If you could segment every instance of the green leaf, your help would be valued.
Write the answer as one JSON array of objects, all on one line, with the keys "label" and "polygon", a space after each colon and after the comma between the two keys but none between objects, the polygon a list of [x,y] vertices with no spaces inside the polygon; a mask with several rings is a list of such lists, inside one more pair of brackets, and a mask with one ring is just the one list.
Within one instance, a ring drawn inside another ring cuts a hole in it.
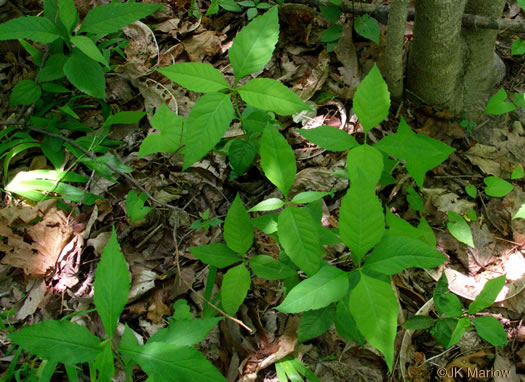
[{"label": "green leaf", "polygon": [[336,312],[336,317],[335,324],[337,333],[347,341],[350,342],[354,341],[364,347],[365,340],[357,328],[355,321],[350,312],[348,306],[348,300],[344,298],[337,303]]},{"label": "green leaf", "polygon": [[282,280],[296,275],[296,271],[291,267],[269,256],[265,255],[258,255],[248,261],[253,272],[256,276],[268,280]]},{"label": "green leaf", "polygon": [[42,62],[42,53],[30,43],[22,39],[18,39],[19,42],[25,50],[29,53],[32,58],[35,65],[39,67],[41,66]]},{"label": "green leaf", "polygon": [[365,14],[356,18],[354,22],[354,27],[356,32],[360,35],[368,39],[369,39],[379,45],[380,32],[380,28],[379,24],[376,19]]},{"label": "green leaf", "polygon": [[349,302],[349,309],[356,323],[358,330],[366,339],[369,344],[379,350],[384,355],[389,371],[392,371],[392,366],[394,354],[394,341],[396,334],[398,309],[398,302],[391,285],[390,277],[366,272],[359,272],[360,278],[356,286],[350,291]]},{"label": "green leaf", "polygon": [[71,33],[76,26],[79,20],[79,15],[76,8],[75,4],[73,0],[58,0],[57,3],[59,11],[59,15],[60,19],[64,25],[68,33]]},{"label": "green leaf", "polygon": [[240,254],[246,253],[252,245],[254,234],[250,218],[240,198],[238,193],[228,211],[224,225],[224,238],[229,248]]},{"label": "green leaf", "polygon": [[525,203],[523,204],[522,204],[517,212],[512,218],[513,219],[522,218],[520,219],[525,219]]},{"label": "green leaf", "polygon": [[341,25],[337,24],[331,26],[324,31],[321,37],[320,41],[324,43],[327,43],[334,42],[338,41],[341,36],[343,31],[343,27]]},{"label": "green leaf", "polygon": [[41,71],[40,74],[39,80],[44,81],[53,81],[64,77],[64,67],[69,58],[63,54],[58,53],[49,57]]},{"label": "green leaf", "polygon": [[515,180],[516,179],[520,179],[524,177],[525,177],[525,173],[523,169],[521,167],[517,167],[512,171],[511,178],[511,179]]},{"label": "green leaf", "polygon": [[463,217],[453,211],[448,211],[448,217],[447,228],[453,237],[459,241],[475,249],[472,233],[470,227]]},{"label": "green leaf", "polygon": [[126,261],[120,249],[115,230],[113,227],[111,236],[103,251],[102,256],[97,268],[94,285],[94,296],[93,300],[107,334],[112,339],[121,314],[127,302],[130,286],[130,279]]},{"label": "green leaf", "polygon": [[517,2],[522,10],[525,10],[525,0],[517,0]]},{"label": "green leaf", "polygon": [[406,199],[410,206],[413,210],[423,212],[424,210],[424,204],[423,200],[420,195],[416,192],[414,188],[412,186],[407,189],[407,194]]},{"label": "green leaf", "polygon": [[249,140],[239,139],[234,139],[231,143],[228,149],[228,156],[230,164],[236,175],[242,175],[250,166],[253,162],[255,158],[257,151],[257,146],[253,141]]},{"label": "green leaf", "polygon": [[242,8],[233,0],[219,0],[219,5],[226,10],[232,12],[242,12]]},{"label": "green leaf", "polygon": [[278,216],[278,232],[279,240],[286,253],[295,264],[308,275],[312,276],[319,270],[321,263],[321,246],[319,238],[319,232],[313,219],[311,214],[306,210],[298,207],[288,207]]},{"label": "green leaf", "polygon": [[299,343],[303,343],[322,334],[327,331],[335,320],[336,313],[333,306],[329,306],[322,309],[306,311],[301,318],[297,333]]},{"label": "green leaf", "polygon": [[156,4],[138,3],[117,3],[112,3],[96,7],[91,9],[83,20],[79,33],[91,33],[99,35],[104,35],[119,31],[124,27],[149,15],[161,8],[161,5]]},{"label": "green leaf", "polygon": [[249,74],[262,70],[269,61],[277,43],[279,35],[278,8],[274,7],[264,14],[257,17],[241,30],[233,40],[233,44],[229,51],[229,58],[234,70],[235,79],[238,80]]},{"label": "green leaf", "polygon": [[94,364],[95,368],[98,372],[98,380],[103,381],[111,381],[115,373],[114,358],[112,348],[112,342],[108,340],[102,344],[102,350],[97,357]]},{"label": "green leaf", "polygon": [[216,317],[212,318],[197,319],[183,320],[172,320],[168,327],[159,330],[152,336],[150,338],[147,343],[158,342],[180,346],[193,346],[203,341],[211,330],[221,321],[223,317]]},{"label": "green leaf", "polygon": [[434,327],[429,331],[434,337],[439,344],[444,347],[447,348],[451,342],[452,335],[458,326],[459,320],[460,319],[447,317],[445,318],[441,318],[436,321]]},{"label": "green leaf", "polygon": [[470,323],[468,317],[464,317],[459,319],[456,325],[456,326],[452,332],[449,340],[445,348],[449,348],[458,343],[462,338],[466,330],[470,327]]},{"label": "green leaf", "polygon": [[352,186],[347,192],[341,203],[339,225],[341,240],[351,249],[354,261],[357,267],[365,255],[371,249],[380,241],[384,233],[384,221],[383,208],[380,201],[374,192],[358,186]]},{"label": "green leaf", "polygon": [[410,330],[419,330],[431,328],[434,325],[435,321],[431,317],[423,315],[416,315],[412,317],[411,317],[404,322],[403,327],[404,328]]},{"label": "green leaf", "polygon": [[474,199],[476,198],[477,194],[477,190],[475,186],[473,185],[469,185],[465,187],[465,191],[467,194],[469,196]]},{"label": "green leaf", "polygon": [[251,80],[247,83],[238,89],[239,95],[246,104],[260,108],[266,111],[271,111],[281,115],[291,115],[303,110],[307,110],[311,111],[311,108],[307,105],[290,89],[281,83],[275,80],[267,78],[257,78]]},{"label": "green leaf", "polygon": [[495,318],[491,316],[479,316],[481,317],[476,317],[472,320],[477,333],[479,334],[479,336],[491,344],[495,346],[503,347],[507,345],[507,335],[503,327],[499,321]]},{"label": "green leaf", "polygon": [[265,175],[283,194],[286,198],[294,180],[297,169],[294,152],[284,137],[278,131],[274,126],[267,126],[263,133],[260,144],[260,153],[261,159],[260,163]]},{"label": "green leaf", "polygon": [[348,273],[332,266],[325,265],[315,274],[311,277],[301,282],[292,289],[288,294],[285,299],[276,309],[284,313],[296,313],[324,308],[334,302],[338,301],[345,296],[349,287]]},{"label": "green leaf", "polygon": [[283,207],[285,203],[281,199],[275,198],[270,198],[265,200],[264,200],[248,210],[248,212],[252,212],[267,211],[275,210]]},{"label": "green leaf", "polygon": [[461,316],[463,309],[461,302],[457,296],[453,294],[448,291],[448,281],[444,271],[433,292],[434,304],[439,314],[443,315],[443,314],[449,317],[457,317]]},{"label": "green leaf", "polygon": [[64,66],[64,73],[67,79],[79,90],[91,96],[102,99],[105,97],[105,79],[103,71],[99,64],[92,60],[81,52],[78,48],[74,49],[71,55]]},{"label": "green leaf", "polygon": [[241,260],[236,254],[236,253],[229,248],[225,244],[219,243],[211,243],[211,244],[194,247],[190,248],[190,252],[197,258],[203,262],[210,265],[214,266],[218,268],[224,268],[229,266]]},{"label": "green leaf", "polygon": [[24,350],[41,358],[53,362],[61,362],[69,364],[73,364],[92,361],[96,359],[101,350],[100,345],[100,340],[86,328],[73,323],[69,321],[63,321],[47,320],[22,329],[9,335],[10,340],[15,344],[21,346]]},{"label": "green leaf", "polygon": [[378,142],[375,147],[380,150],[399,159],[404,160],[407,170],[414,179],[419,187],[423,187],[424,177],[426,172],[436,167],[444,161],[455,149],[439,141],[414,132],[411,129],[406,123],[406,121],[402,118],[396,133],[385,137]]},{"label": "green leaf", "polygon": [[38,84],[31,80],[21,80],[16,84],[11,93],[9,100],[9,106],[30,105],[34,103],[40,99],[42,91]]},{"label": "green leaf", "polygon": [[346,161],[350,182],[352,187],[359,187],[366,191],[374,192],[375,187],[381,177],[383,170],[384,163],[382,154],[378,150],[371,146],[365,144],[354,148],[348,153]]},{"label": "green leaf", "polygon": [[181,86],[191,91],[203,93],[217,92],[221,90],[230,88],[228,84],[221,73],[219,71],[209,64],[199,63],[181,63],[158,69],[157,71],[166,76],[167,78]]},{"label": "green leaf", "polygon": [[338,21],[342,13],[341,9],[337,7],[330,5],[326,6],[320,6],[321,15],[330,22],[335,23]]},{"label": "green leaf", "polygon": [[43,43],[50,43],[61,37],[60,33],[53,22],[46,18],[33,16],[26,16],[22,17],[16,18],[0,24],[0,41],[5,40],[25,39]]},{"label": "green leaf", "polygon": [[272,213],[262,215],[252,219],[253,224],[254,226],[268,235],[270,235],[277,232],[278,228],[278,214]]},{"label": "green leaf", "polygon": [[308,140],[326,150],[338,152],[348,150],[359,145],[359,144],[354,137],[343,130],[330,126],[323,125],[319,127],[311,129],[301,129],[297,131]]},{"label": "green leaf", "polygon": [[186,146],[183,150],[184,154],[184,161],[183,170],[185,170],[193,164],[204,157],[209,151],[213,149],[223,136],[229,127],[234,115],[234,111],[229,94],[217,93],[208,93],[199,98],[192,108],[187,121],[184,127],[183,141]]},{"label": "green leaf", "polygon": [[364,268],[377,272],[389,275],[396,274],[407,268],[415,267],[424,268],[433,268],[438,266],[444,262],[446,258],[434,248],[427,245],[421,241],[407,236],[401,236],[385,235],[381,241],[376,246],[365,262]]},{"label": "green leaf", "polygon": [[146,373],[156,381],[177,382],[226,382],[226,380],[216,368],[196,349],[192,347],[183,347],[176,345],[157,342],[152,342],[142,346],[128,346],[119,348],[123,355],[137,362]]},{"label": "green leaf", "polygon": [[243,264],[241,264],[228,270],[224,276],[221,288],[221,302],[225,312],[231,315],[235,315],[247,295],[251,282],[251,278],[250,273]]},{"label": "green leaf", "polygon": [[[127,111],[123,111],[109,116],[104,123],[104,126],[107,127],[117,124],[135,124],[139,122],[147,113],[145,112]],[[166,105],[163,103],[159,109]]]},{"label": "green leaf", "polygon": [[74,44],[80,51],[93,60],[102,64],[108,67],[108,63],[94,42],[89,38],[85,36],[72,36],[70,40],[72,44]]},{"label": "green leaf", "polygon": [[387,85],[375,63],[370,71],[358,87],[353,99],[354,111],[364,129],[365,135],[374,127],[383,121],[388,115],[390,104],[390,94]]},{"label": "green leaf", "polygon": [[323,192],[307,191],[305,192],[301,192],[295,195],[291,201],[291,203],[298,204],[306,204],[314,202],[321,199],[326,196],[330,195],[330,193],[328,192]]},{"label": "green leaf", "polygon": [[127,214],[132,224],[144,218],[152,209],[151,207],[145,207],[144,204],[148,197],[144,192],[140,192],[140,197],[135,190],[130,190],[127,195],[125,205]]},{"label": "green leaf", "polygon": [[516,109],[516,107],[513,103],[509,102],[505,102],[507,98],[507,94],[504,88],[501,89],[489,99],[484,112],[485,114],[494,115],[500,115],[512,111]]},{"label": "green leaf", "polygon": [[498,177],[494,176],[490,176],[483,179],[486,186],[485,192],[488,196],[495,197],[503,197],[512,191],[514,186],[510,183]]},{"label": "green leaf", "polygon": [[504,286],[506,281],[506,275],[501,276],[487,281],[479,295],[475,299],[470,305],[468,311],[469,314],[473,315],[491,306]]},{"label": "green leaf", "polygon": [[511,49],[511,55],[521,55],[525,53],[525,40],[520,40],[518,37],[518,39],[513,41]]},{"label": "green leaf", "polygon": [[138,154],[138,159],[151,154],[161,152],[174,153],[180,146],[184,120],[186,119],[177,115],[168,108],[166,104],[162,104],[154,115],[151,120],[152,127],[160,131],[160,134],[156,134],[150,133],[142,142]]}]

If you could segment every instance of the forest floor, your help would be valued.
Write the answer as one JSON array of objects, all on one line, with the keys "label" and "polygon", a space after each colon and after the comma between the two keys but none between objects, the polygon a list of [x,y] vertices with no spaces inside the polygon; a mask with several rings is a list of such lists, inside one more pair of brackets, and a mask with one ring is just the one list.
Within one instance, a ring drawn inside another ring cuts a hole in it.
[{"label": "forest floor", "polygon": [[[525,199],[524,179],[512,180],[513,190],[503,198],[485,196],[483,178],[494,175],[508,180],[514,170],[525,166],[525,114],[518,110],[503,116],[482,116],[477,126],[466,130],[451,113],[408,101],[393,106],[387,121],[370,133],[369,139],[374,142],[395,131],[401,117],[417,132],[444,142],[456,149],[449,159],[426,175],[424,187],[419,190],[401,165],[393,173],[393,184],[382,187],[378,194],[395,214],[410,222],[424,217],[435,232],[438,250],[449,259],[439,270],[408,269],[393,277],[401,307],[400,322],[415,313],[432,311],[428,303],[440,273],[445,269],[451,290],[466,304],[472,301],[487,280],[506,273],[509,281],[504,294],[489,311],[504,325],[510,342],[504,349],[494,348],[470,330],[457,345],[446,351],[425,331],[407,332],[399,326],[394,374],[390,375],[381,355],[371,347],[345,342],[333,328],[317,338],[295,347],[296,354],[323,381],[438,381],[437,369],[460,367],[483,370],[509,370],[511,377],[497,381],[525,381],[525,328],[521,328],[525,305],[525,221],[513,217]],[[181,154],[154,154],[138,160],[138,148],[152,127],[145,118],[138,124],[112,126],[110,138],[124,142],[114,150],[123,163],[133,169],[131,176],[157,199],[180,209],[176,211],[158,207],[144,219],[132,225],[126,216],[124,199],[133,186],[122,179],[116,183],[94,176],[87,191],[101,197],[94,206],[75,205],[72,214],[56,208],[55,201],[32,205],[3,194],[0,223],[9,226],[14,221],[22,222],[9,234],[24,241],[28,232],[38,244],[39,257],[29,260],[21,250],[15,262],[0,263],[0,306],[13,314],[3,316],[3,325],[17,327],[86,310],[92,306],[93,282],[98,259],[114,225],[132,277],[132,293],[121,320],[145,340],[167,324],[176,300],[185,299],[198,316],[204,302],[194,294],[203,294],[209,268],[192,256],[188,248],[223,240],[221,223],[207,229],[191,226],[205,214],[223,220],[237,192],[248,208],[278,193],[255,162],[243,175],[235,177],[221,149],[214,151],[183,173]],[[323,200],[323,225],[334,229],[348,180],[332,175],[345,168],[345,155],[324,150],[306,141],[296,130],[326,125],[337,127],[363,141],[363,135],[350,103],[356,87],[355,80],[384,58],[384,30],[378,45],[345,29],[340,41],[347,43],[330,54],[319,38],[328,24],[315,10],[303,5],[285,4],[280,15],[280,39],[272,59],[259,76],[277,79],[317,104],[316,113],[298,118],[280,118],[283,133],[295,151],[298,173],[290,194],[306,191],[336,191]],[[145,21],[126,28],[124,34],[131,42],[111,61],[119,66],[107,75],[106,101],[113,111],[151,111],[165,102],[176,114],[187,116],[198,96],[168,81],[153,69],[181,62],[207,62],[222,72],[229,79],[234,78],[226,56],[235,34],[248,22],[246,12],[238,14],[222,11],[217,15],[200,19],[188,16],[189,1],[172,2]],[[292,317],[272,309],[283,299],[280,282],[253,278],[253,286],[236,317],[254,329],[252,335],[229,320],[223,320],[198,347],[231,382],[243,378],[253,364],[274,356],[277,349],[260,347],[282,337]],[[17,111],[8,105],[8,94],[18,80],[35,77],[36,66],[19,44],[0,42],[0,120],[7,120]],[[496,49],[508,68],[503,87],[510,93],[525,93],[524,59],[510,54],[512,36],[501,36]],[[447,211],[469,216],[475,249],[459,242],[447,230]],[[50,166],[40,151],[25,151],[10,161],[9,173]],[[104,123],[99,102],[83,97],[83,108],[76,109],[80,122],[96,131]],[[0,23],[23,14],[38,14],[38,3],[20,0],[0,6]],[[271,237],[256,229],[253,253],[277,256],[280,249]],[[5,330],[0,334],[0,370],[6,370],[12,357]],[[96,333],[104,333],[99,319],[92,313],[74,317]],[[347,249],[341,244],[326,247],[327,259],[334,264],[342,261]],[[273,365],[258,372],[258,381],[278,381]],[[77,255],[56,260],[66,241],[79,249]],[[455,376],[444,381],[484,381],[492,379]],[[235,125],[227,132],[226,140],[241,136],[242,130]],[[49,224],[35,228],[27,216],[37,216]],[[513,2],[506,10],[506,17],[520,17]],[[28,354],[20,362],[38,368]],[[478,191],[474,198],[464,190],[471,185]],[[138,370],[133,380],[145,380],[145,375]],[[56,262],[49,273],[49,258]],[[75,171],[89,175],[81,166]],[[79,0],[87,8],[91,2]]]}]

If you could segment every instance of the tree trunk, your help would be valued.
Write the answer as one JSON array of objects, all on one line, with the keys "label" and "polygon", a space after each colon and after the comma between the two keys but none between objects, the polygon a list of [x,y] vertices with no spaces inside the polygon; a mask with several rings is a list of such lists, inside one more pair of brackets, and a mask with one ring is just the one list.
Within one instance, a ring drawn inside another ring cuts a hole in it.
[{"label": "tree trunk", "polygon": [[484,109],[487,100],[504,74],[504,65],[494,52],[497,30],[479,30],[475,28],[462,28],[462,18],[464,13],[486,16],[500,17],[506,0],[453,0],[417,0],[415,6],[414,39],[410,50],[407,74],[407,88],[426,103],[447,108],[467,119],[475,120]]}]

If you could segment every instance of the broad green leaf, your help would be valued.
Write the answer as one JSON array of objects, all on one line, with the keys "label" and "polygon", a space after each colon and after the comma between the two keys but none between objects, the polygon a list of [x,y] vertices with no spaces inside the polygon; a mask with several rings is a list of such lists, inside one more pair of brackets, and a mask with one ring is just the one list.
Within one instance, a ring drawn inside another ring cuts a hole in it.
[{"label": "broad green leaf", "polygon": [[275,198],[270,198],[260,202],[256,205],[248,210],[248,212],[252,212],[267,211],[275,210],[283,207],[285,203],[281,199]]},{"label": "broad green leaf", "polygon": [[193,318],[190,308],[186,300],[182,299],[178,299],[180,300],[176,300],[174,304],[173,303],[174,312],[172,316],[174,320],[192,320]]},{"label": "broad green leaf", "polygon": [[485,192],[488,196],[495,197],[503,197],[512,191],[514,186],[510,183],[498,177],[494,176],[490,176],[483,179],[486,186]]},{"label": "broad green leaf", "polygon": [[333,306],[329,306],[321,309],[306,311],[301,318],[297,333],[299,343],[303,343],[309,340],[319,336],[328,330],[331,326],[335,319],[336,312]]},{"label": "broad green leaf", "polygon": [[240,254],[246,253],[251,246],[253,242],[254,233],[250,218],[240,198],[238,193],[228,211],[224,225],[224,238],[229,248]]},{"label": "broad green leaf", "polygon": [[436,167],[444,161],[455,149],[439,141],[414,132],[411,129],[406,123],[406,121],[402,118],[396,133],[385,137],[378,142],[375,147],[380,150],[399,159],[404,160],[407,170],[415,180],[418,185],[422,188],[426,172]]},{"label": "broad green leaf", "polygon": [[96,7],[91,9],[86,16],[83,21],[79,32],[94,33],[92,34],[103,35],[119,31],[124,27],[149,15],[161,8],[161,5],[144,3],[122,3],[112,3]]},{"label": "broad green leaf", "polygon": [[9,99],[9,106],[30,105],[36,102],[41,98],[42,90],[38,84],[31,80],[21,80],[16,84],[11,93]]},{"label": "broad green leaf", "polygon": [[130,279],[126,261],[120,249],[116,234],[114,227],[111,236],[105,247],[96,271],[94,286],[94,296],[93,300],[107,334],[112,339],[121,314],[127,302],[130,285]]},{"label": "broad green leaf", "polygon": [[387,85],[375,63],[370,71],[357,88],[353,101],[354,111],[363,127],[366,136],[371,129],[383,121],[388,115],[390,104],[390,94]]},{"label": "broad green leaf", "polygon": [[[104,123],[104,126],[111,126],[117,124],[136,124],[148,113],[144,112],[128,111],[123,111],[112,115],[108,117]],[[158,109],[160,110],[166,104],[164,104]]]},{"label": "broad green leaf", "polygon": [[323,308],[333,303],[338,301],[345,296],[348,291],[349,285],[348,274],[340,269],[325,264],[316,274],[301,282],[292,289],[288,294],[285,299],[276,309],[284,313],[296,313]]},{"label": "broad green leaf", "polygon": [[130,190],[127,195],[125,205],[127,214],[132,224],[144,218],[152,209],[151,207],[143,206],[148,197],[144,192],[141,192],[139,196],[135,190]]},{"label": "broad green leaf", "polygon": [[59,11],[59,15],[60,19],[64,25],[68,33],[71,33],[76,26],[79,20],[79,15],[76,8],[75,4],[73,0],[58,0],[57,3]]},{"label": "broad green leaf", "polygon": [[354,341],[364,347],[365,339],[361,334],[357,328],[355,321],[350,312],[348,306],[348,302],[346,298],[344,298],[337,303],[336,312],[335,326],[338,334],[342,337],[347,341],[350,342]]},{"label": "broad green leaf", "polygon": [[60,168],[65,158],[65,153],[63,147],[63,141],[58,138],[46,136],[42,140],[41,145],[41,149],[48,160],[52,163],[55,168]]},{"label": "broad green leaf", "polygon": [[346,158],[348,172],[351,186],[359,187],[371,192],[373,191],[381,176],[384,164],[382,154],[378,150],[371,146],[364,144],[350,150]]},{"label": "broad green leaf", "polygon": [[263,132],[266,126],[271,125],[276,122],[269,114],[269,113],[263,110],[249,106],[247,106],[242,113],[242,125],[248,136],[260,136]]},{"label": "broad green leaf", "polygon": [[167,78],[181,86],[191,91],[203,93],[217,92],[221,90],[230,88],[228,84],[221,73],[219,71],[209,64],[199,63],[183,63],[171,65],[156,70],[166,76]]},{"label": "broad green leaf", "polygon": [[328,192],[323,192],[307,191],[305,192],[301,192],[295,195],[291,201],[291,203],[298,204],[306,204],[314,202],[321,199],[326,196],[330,195],[330,193]]},{"label": "broad green leaf", "polygon": [[235,315],[247,295],[251,282],[251,278],[250,273],[243,264],[241,264],[228,270],[224,276],[221,288],[221,302],[225,312],[231,315]]},{"label": "broad green leaf", "polygon": [[511,178],[511,179],[515,180],[516,179],[520,179],[524,177],[525,177],[525,173],[523,169],[521,167],[517,167],[512,171]]},{"label": "broad green leaf", "polygon": [[365,255],[371,249],[380,241],[383,236],[385,228],[383,209],[380,201],[374,192],[357,186],[352,186],[347,192],[341,203],[339,225],[341,240],[350,248],[356,266],[358,266]]},{"label": "broad green leaf", "polygon": [[229,94],[217,93],[208,93],[199,98],[192,108],[187,121],[184,127],[183,141],[186,146],[183,150],[184,154],[184,161],[183,170],[185,170],[193,164],[204,157],[209,151],[213,149],[223,136],[229,127],[234,115],[234,111]]},{"label": "broad green leaf", "polygon": [[456,318],[444,317],[446,318],[441,318],[436,321],[434,326],[431,328],[430,332],[434,337],[439,344],[445,348],[451,343],[452,335],[458,326],[460,320]]},{"label": "broad green leaf", "polygon": [[297,168],[294,153],[292,149],[286,140],[274,126],[267,126],[264,131],[260,144],[260,153],[261,159],[260,163],[265,175],[283,194],[286,198],[294,181]]},{"label": "broad green leaf", "polygon": [[142,346],[128,346],[119,348],[123,355],[137,362],[146,373],[156,381],[177,382],[226,382],[226,378],[196,349],[192,347],[183,347],[176,345],[157,342],[152,342]]},{"label": "broad green leaf", "polygon": [[24,350],[41,358],[53,362],[59,362],[73,364],[92,361],[96,359],[101,350],[100,345],[101,341],[86,328],[73,323],[69,321],[63,321],[47,320],[22,329],[9,335],[10,340],[15,344],[21,346]]},{"label": "broad green leaf", "polygon": [[507,94],[504,88],[501,89],[489,99],[484,112],[485,114],[494,115],[500,115],[515,110],[516,106],[510,102],[506,102]]},{"label": "broad green leaf", "polygon": [[427,245],[421,241],[407,236],[401,236],[385,235],[381,241],[376,246],[365,262],[364,268],[377,272],[389,275],[396,274],[407,268],[415,267],[424,268],[432,268],[436,267],[444,262],[446,258],[434,248]]},{"label": "broad green leaf", "polygon": [[356,323],[358,330],[366,339],[369,344],[379,350],[384,355],[386,363],[391,372],[394,355],[394,341],[396,334],[397,325],[398,305],[397,299],[391,285],[390,277],[372,273],[360,272],[360,278],[356,286],[350,291],[349,302],[349,309]]},{"label": "broad green leaf", "polygon": [[33,16],[26,16],[22,17],[16,18],[0,24],[0,41],[5,40],[25,39],[43,43],[50,43],[61,37],[60,33],[53,22],[46,18]]},{"label": "broad green leaf", "polygon": [[470,326],[470,322],[468,318],[464,317],[459,319],[456,325],[456,326],[452,332],[449,340],[447,346],[445,346],[445,348],[449,348],[458,343],[459,343],[465,333],[465,332]]},{"label": "broad green leaf", "polygon": [[65,74],[64,73],[64,67],[69,58],[63,54],[58,53],[49,57],[41,71],[40,74],[39,80],[44,81],[52,81],[63,78]]},{"label": "broad green leaf", "polygon": [[278,234],[280,243],[292,261],[309,276],[313,275],[318,271],[321,264],[321,246],[319,238],[319,231],[310,213],[305,209],[294,207],[288,207],[278,216]]},{"label": "broad green leaf", "polygon": [[407,189],[407,194],[406,199],[410,206],[413,210],[423,212],[424,210],[424,203],[422,198],[415,190],[412,186]]},{"label": "broad green leaf", "polygon": [[403,328],[410,330],[418,330],[427,329],[433,326],[435,322],[436,321],[429,316],[423,315],[415,315],[406,320],[403,325]]},{"label": "broad green leaf", "polygon": [[219,0],[219,5],[226,10],[230,11],[231,12],[242,12],[242,8],[234,1],[236,0]]},{"label": "broad green leaf", "polygon": [[181,346],[190,346],[198,344],[204,340],[208,334],[218,323],[224,317],[215,317],[213,318],[183,320],[172,320],[168,327],[159,330],[152,336],[150,338],[147,343],[159,342]]},{"label": "broad green leaf", "polygon": [[274,213],[270,213],[268,214],[262,215],[252,219],[252,222],[254,226],[268,235],[276,233],[278,229],[278,214]]},{"label": "broad green leaf", "polygon": [[75,48],[64,66],[64,73],[67,79],[79,90],[91,96],[102,99],[105,97],[105,81],[104,72],[97,62],[94,61],[85,55],[77,48]]},{"label": "broad green leaf", "polygon": [[95,368],[98,372],[98,381],[111,381],[115,373],[114,358],[112,347],[112,342],[109,340],[107,340],[103,343],[101,351],[95,360],[94,364]]},{"label": "broad green leaf", "polygon": [[525,203],[523,204],[522,204],[517,212],[512,218],[513,219],[522,218],[520,219],[525,219]]},{"label": "broad green leaf", "polygon": [[348,150],[359,145],[353,136],[342,130],[332,126],[323,125],[319,127],[311,129],[301,129],[296,131],[311,142],[326,150],[339,152]]},{"label": "broad green leaf", "polygon": [[253,141],[249,140],[239,139],[234,139],[231,143],[228,149],[228,156],[230,164],[236,175],[242,175],[250,166],[253,162],[255,158],[257,151],[257,146]]},{"label": "broad green leaf", "polygon": [[72,36],[70,40],[72,44],[74,44],[80,51],[93,60],[102,64],[108,67],[108,63],[102,54],[99,49],[93,41],[93,40],[85,36]]},{"label": "broad green leaf", "polygon": [[166,104],[162,104],[154,115],[151,120],[152,127],[160,131],[160,134],[150,133],[142,142],[138,154],[139,159],[151,154],[161,152],[174,153],[180,146],[184,120],[186,119],[177,115],[168,108]]},{"label": "broad green leaf", "polygon": [[247,83],[238,89],[239,95],[246,104],[260,108],[266,111],[271,111],[281,115],[291,115],[303,110],[311,110],[309,106],[304,103],[293,91],[281,83],[275,80],[267,78],[257,78],[251,80]]},{"label": "broad green leaf", "polygon": [[326,43],[337,42],[341,36],[343,31],[343,29],[342,25],[337,24],[331,26],[324,31],[321,37],[320,41]]},{"label": "broad green leaf", "polygon": [[270,256],[264,255],[258,255],[248,261],[253,272],[256,276],[268,280],[282,280],[293,276],[297,273],[293,268],[275,259]]},{"label": "broad green leaf", "polygon": [[468,196],[475,199],[477,195],[477,190],[475,186],[473,185],[469,185],[465,187],[465,192],[466,192]]},{"label": "broad green leaf", "polygon": [[337,23],[342,13],[341,9],[332,5],[324,6],[321,5],[319,8],[320,8],[321,14],[324,18],[333,23]]},{"label": "broad green leaf", "polygon": [[436,247],[436,238],[434,232],[432,228],[424,217],[422,217],[419,223],[417,228],[419,232],[421,232],[422,235],[420,239],[427,244],[434,248]]},{"label": "broad green leaf", "polygon": [[463,309],[461,302],[457,296],[453,294],[448,291],[448,280],[444,271],[436,286],[433,293],[434,303],[436,309],[440,315],[445,315],[449,317],[457,317],[461,316]]},{"label": "broad green leaf", "polygon": [[233,44],[228,53],[230,61],[234,70],[235,79],[238,80],[249,74],[262,70],[269,61],[277,43],[279,35],[278,8],[274,7],[262,15],[257,17],[241,30],[233,40]]},{"label": "broad green leaf", "polygon": [[190,248],[192,255],[199,259],[203,262],[210,265],[214,266],[218,268],[224,268],[229,266],[241,260],[236,254],[236,253],[229,248],[225,244],[219,243],[210,243],[212,244],[198,246]]},{"label": "broad green leaf", "polygon": [[488,342],[493,345],[502,347],[506,346],[508,342],[507,338],[507,334],[501,323],[495,318],[491,316],[479,316],[481,317],[476,317],[472,320],[477,333],[479,334],[479,336]]},{"label": "broad green leaf", "polygon": [[470,305],[468,311],[469,314],[473,315],[491,306],[504,286],[506,281],[506,275],[501,276],[487,281],[479,295],[475,299]]},{"label": "broad green leaf", "polygon": [[377,44],[379,44],[380,33],[380,29],[379,24],[375,18],[371,17],[367,14],[357,17],[354,22],[354,27],[356,32],[360,35],[368,39],[369,39]]},{"label": "broad green leaf", "polygon": [[514,40],[511,47],[511,55],[521,55],[525,53],[525,40],[520,40],[519,38],[515,40]]},{"label": "broad green leaf", "polygon": [[525,0],[517,0],[517,2],[522,10],[525,10]]},{"label": "broad green leaf", "polygon": [[459,241],[475,249],[475,246],[473,240],[472,232],[469,225],[462,216],[453,211],[448,211],[448,217],[447,228],[453,237]]}]

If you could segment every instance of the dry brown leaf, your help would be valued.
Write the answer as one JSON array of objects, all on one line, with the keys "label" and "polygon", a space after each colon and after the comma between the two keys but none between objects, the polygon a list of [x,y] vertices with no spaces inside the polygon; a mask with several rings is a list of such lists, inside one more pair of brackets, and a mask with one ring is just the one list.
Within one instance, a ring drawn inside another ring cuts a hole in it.
[{"label": "dry brown leaf", "polygon": [[148,308],[147,319],[151,321],[151,322],[155,324],[159,324],[163,322],[163,317],[171,314],[171,310],[164,302],[166,295],[163,289],[157,289],[153,294],[152,298],[154,299]]},{"label": "dry brown leaf", "polygon": [[193,36],[183,42],[186,51],[189,57],[192,62],[202,62],[205,57],[213,57],[221,51],[221,43],[225,40],[226,36],[217,32],[208,30]]}]

